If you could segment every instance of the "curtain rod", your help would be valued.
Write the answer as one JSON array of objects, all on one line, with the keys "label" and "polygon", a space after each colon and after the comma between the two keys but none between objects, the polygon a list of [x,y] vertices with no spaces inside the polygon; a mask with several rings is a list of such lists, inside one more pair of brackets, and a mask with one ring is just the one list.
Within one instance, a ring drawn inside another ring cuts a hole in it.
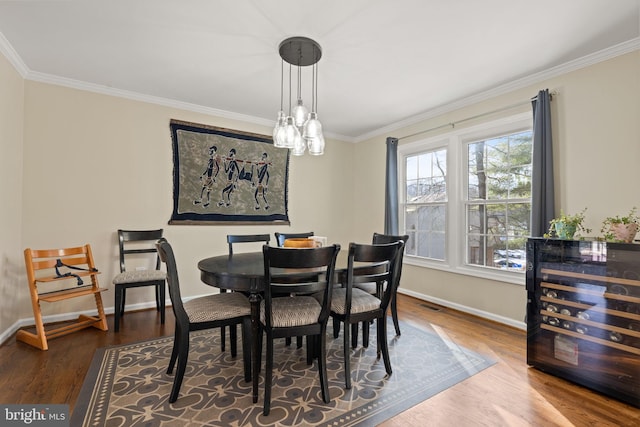
[{"label": "curtain rod", "polygon": [[[500,112],[512,109],[521,106],[527,105],[532,101],[537,99],[537,95],[527,101],[523,101],[516,103],[497,109],[483,113],[472,116],[453,122],[448,123],[434,127],[401,137],[397,137],[398,141],[433,131],[448,127],[455,128],[456,125],[462,123],[480,118]],[[558,90],[550,91],[550,101],[553,96],[558,94]]]}]

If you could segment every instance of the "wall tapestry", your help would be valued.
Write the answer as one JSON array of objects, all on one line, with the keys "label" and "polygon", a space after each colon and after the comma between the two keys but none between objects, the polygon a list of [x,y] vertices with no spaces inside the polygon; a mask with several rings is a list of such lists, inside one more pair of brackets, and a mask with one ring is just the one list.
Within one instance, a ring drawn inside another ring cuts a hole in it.
[{"label": "wall tapestry", "polygon": [[172,139],[174,168],[173,173],[173,212],[169,224],[262,224],[267,223],[288,224],[288,180],[289,150],[274,147],[270,136],[256,134],[174,120],[170,120],[170,126]]}]

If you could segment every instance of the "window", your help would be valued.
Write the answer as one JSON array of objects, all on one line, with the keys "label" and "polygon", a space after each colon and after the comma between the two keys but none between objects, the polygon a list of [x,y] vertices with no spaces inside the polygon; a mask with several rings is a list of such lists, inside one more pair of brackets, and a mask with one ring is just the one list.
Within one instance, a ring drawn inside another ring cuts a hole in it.
[{"label": "window", "polygon": [[530,233],[531,189],[532,132],[528,130],[467,144],[467,166],[466,170],[467,182],[466,208],[467,226],[466,240],[467,256],[467,264],[524,271],[525,247],[526,239]]},{"label": "window", "polygon": [[523,272],[525,267],[525,242],[530,233],[532,143],[531,114],[520,114],[425,140],[399,146],[399,178],[404,184],[400,197],[400,230],[410,236],[407,246],[405,259],[410,263],[482,276],[498,278],[513,277],[513,272]]},{"label": "window", "polygon": [[446,149],[437,149],[406,157],[406,182],[405,229],[410,238],[407,246],[406,253],[422,257],[445,260],[446,236],[447,190],[446,183]]}]

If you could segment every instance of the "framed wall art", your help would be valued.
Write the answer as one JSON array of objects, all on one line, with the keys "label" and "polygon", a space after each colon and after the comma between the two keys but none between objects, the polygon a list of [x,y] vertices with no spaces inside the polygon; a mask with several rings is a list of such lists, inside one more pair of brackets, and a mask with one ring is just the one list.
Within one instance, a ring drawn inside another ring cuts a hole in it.
[{"label": "framed wall art", "polygon": [[171,119],[170,126],[173,149],[173,211],[169,224],[261,224],[265,223],[288,224],[288,182],[289,150],[274,147],[271,136],[262,135],[181,121]]}]

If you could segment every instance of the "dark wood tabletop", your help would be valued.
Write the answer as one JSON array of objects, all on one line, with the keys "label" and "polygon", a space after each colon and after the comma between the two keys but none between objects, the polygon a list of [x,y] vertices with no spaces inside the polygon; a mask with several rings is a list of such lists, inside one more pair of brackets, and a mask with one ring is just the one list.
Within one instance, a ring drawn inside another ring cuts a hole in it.
[{"label": "dark wood tabletop", "polygon": [[[264,264],[262,252],[251,252],[247,253],[235,253],[232,255],[227,254],[203,259],[198,263],[198,268],[201,272],[201,280],[206,284],[224,289],[254,293],[261,293],[264,289]],[[348,251],[341,250],[338,255],[336,262],[335,271],[338,276],[345,273],[348,265]],[[287,274],[284,270],[282,274]]]}]

